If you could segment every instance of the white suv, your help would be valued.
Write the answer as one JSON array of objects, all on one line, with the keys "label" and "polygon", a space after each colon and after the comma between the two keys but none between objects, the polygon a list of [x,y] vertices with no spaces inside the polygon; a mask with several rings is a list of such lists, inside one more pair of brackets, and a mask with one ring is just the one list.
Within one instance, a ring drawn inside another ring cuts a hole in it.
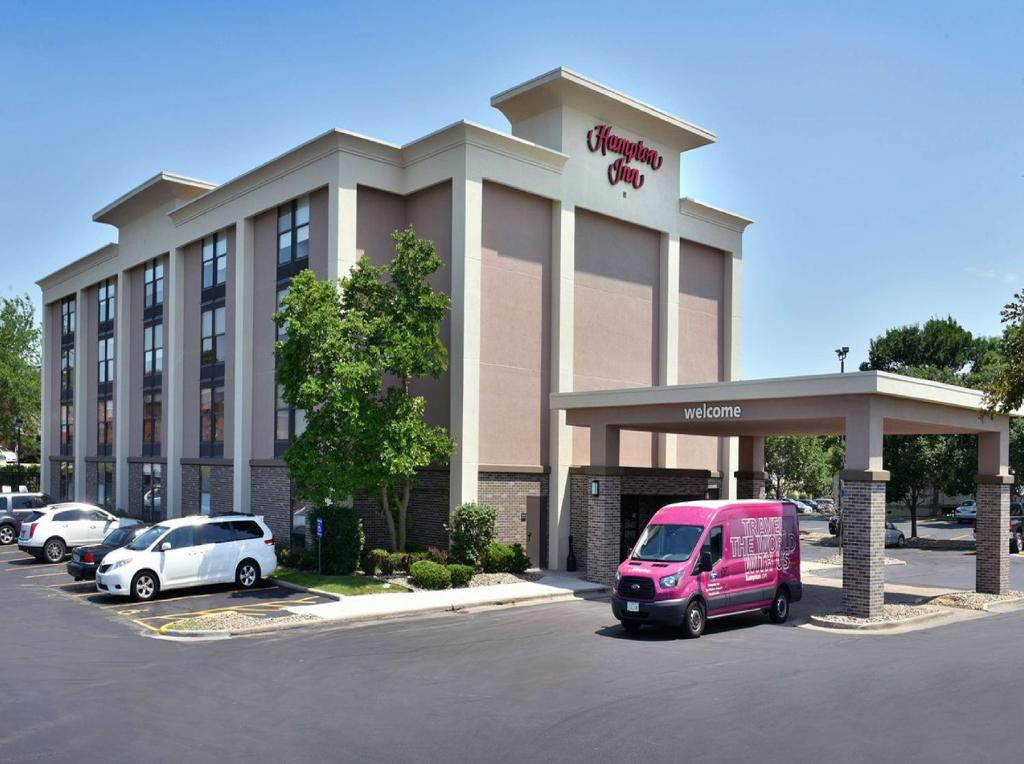
[{"label": "white suv", "polygon": [[115,528],[139,524],[138,520],[117,517],[103,509],[94,505],[76,502],[54,504],[37,510],[22,521],[18,544],[18,549],[49,563],[58,563],[62,561],[71,547],[98,544]]},{"label": "white suv", "polygon": [[276,571],[275,538],[261,517],[242,514],[194,516],[163,521],[144,532],[129,545],[111,552],[105,557],[96,574],[97,591],[111,595],[129,596],[136,600],[150,600],[162,590],[212,584],[234,582],[243,589],[252,588],[265,576]]}]

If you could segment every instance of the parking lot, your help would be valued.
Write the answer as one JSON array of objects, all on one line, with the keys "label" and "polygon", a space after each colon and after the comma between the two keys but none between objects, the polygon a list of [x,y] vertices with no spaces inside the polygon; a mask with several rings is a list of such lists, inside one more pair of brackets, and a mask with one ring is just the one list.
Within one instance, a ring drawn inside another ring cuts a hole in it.
[{"label": "parking lot", "polygon": [[290,615],[285,608],[289,606],[317,604],[328,600],[320,596],[282,587],[270,581],[263,581],[257,588],[241,592],[233,585],[225,585],[168,591],[149,603],[134,602],[125,597],[114,597],[97,592],[94,581],[75,582],[66,571],[66,563],[48,564],[38,562],[13,546],[0,547],[0,587],[19,586],[37,590],[38,594],[65,597],[96,608],[112,619],[148,632],[158,633],[162,627],[179,620],[225,611],[232,611],[269,620]]}]

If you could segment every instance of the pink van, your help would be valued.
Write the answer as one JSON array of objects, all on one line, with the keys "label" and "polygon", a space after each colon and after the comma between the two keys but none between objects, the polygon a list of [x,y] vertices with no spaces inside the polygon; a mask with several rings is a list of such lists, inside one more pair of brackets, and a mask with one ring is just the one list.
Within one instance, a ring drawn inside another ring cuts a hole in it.
[{"label": "pink van", "polygon": [[743,501],[699,501],[678,503],[661,508],[652,518],[626,560],[617,569],[612,597],[613,613],[627,631],[636,631],[644,624],[682,626],[687,636],[698,637],[703,633],[707,619],[761,610],[777,624],[788,619],[790,604],[801,599],[799,529],[795,506],[775,501],[747,500]]}]

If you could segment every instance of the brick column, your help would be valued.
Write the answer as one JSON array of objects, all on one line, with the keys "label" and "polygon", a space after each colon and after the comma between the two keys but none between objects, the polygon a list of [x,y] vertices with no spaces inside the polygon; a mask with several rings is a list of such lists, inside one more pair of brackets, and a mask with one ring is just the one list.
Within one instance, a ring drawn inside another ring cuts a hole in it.
[{"label": "brick column", "polygon": [[749,471],[739,470],[734,473],[736,480],[736,499],[766,499],[765,473],[760,471]]},{"label": "brick column", "polygon": [[[595,473],[589,474],[586,484],[587,496],[587,520],[586,567],[588,580],[604,584],[612,584],[618,564],[622,561],[619,558],[621,534],[621,476]],[[599,484],[599,496],[592,496],[591,483],[595,479]]]},{"label": "brick column", "polygon": [[976,496],[977,506],[976,529],[976,592],[991,594],[1006,594],[1009,590],[1008,576],[1009,572],[1008,539],[1010,493],[1011,485],[1004,481],[1013,479],[1007,475],[979,475],[977,479]]},{"label": "brick column", "polygon": [[842,498],[843,518],[843,591],[842,596],[843,614],[851,616],[865,618],[882,616],[884,600],[884,562],[885,480],[866,480],[856,481],[846,478]]}]

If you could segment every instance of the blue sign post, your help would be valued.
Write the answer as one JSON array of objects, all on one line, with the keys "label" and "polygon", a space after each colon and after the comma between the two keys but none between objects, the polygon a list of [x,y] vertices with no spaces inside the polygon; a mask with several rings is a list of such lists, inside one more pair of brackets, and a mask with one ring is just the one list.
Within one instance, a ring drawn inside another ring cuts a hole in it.
[{"label": "blue sign post", "polygon": [[321,551],[322,547],[322,539],[324,531],[324,523],[322,517],[316,517],[316,529],[318,552],[318,575],[322,575],[322,564],[321,566],[322,555]]}]

